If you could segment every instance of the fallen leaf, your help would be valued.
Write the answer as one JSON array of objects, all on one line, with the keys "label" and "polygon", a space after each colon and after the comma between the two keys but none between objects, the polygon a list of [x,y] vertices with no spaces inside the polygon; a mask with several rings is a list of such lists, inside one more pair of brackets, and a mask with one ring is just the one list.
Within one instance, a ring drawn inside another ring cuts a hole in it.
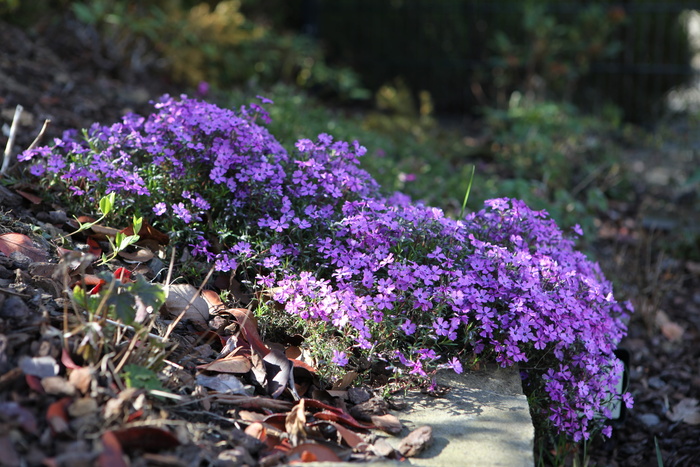
[{"label": "fallen leaf", "polygon": [[72,359],[66,347],[62,348],[61,359],[61,363],[68,369],[78,369],[82,368],[82,367],[76,364]]},{"label": "fallen leaf", "polygon": [[196,376],[196,383],[218,392],[225,393],[240,394],[245,395],[247,392],[244,384],[236,377],[229,374],[224,373],[212,376],[200,374]]},{"label": "fallen leaf", "polygon": [[144,248],[137,248],[131,252],[122,250],[117,253],[122,260],[127,263],[145,263],[149,261],[154,258],[154,254],[151,250]]},{"label": "fallen leaf", "polygon": [[42,203],[42,199],[38,196],[32,193],[30,193],[20,190],[15,190],[16,194],[17,193],[29,201],[33,204],[37,205]]},{"label": "fallen leaf", "polygon": [[210,319],[208,303],[202,297],[197,294],[197,290],[194,286],[187,284],[173,284],[169,286],[168,295],[166,299],[165,306],[172,315],[178,316],[184,313],[183,318],[204,323],[206,324]]},{"label": "fallen leaf", "polygon": [[259,440],[264,442],[267,437],[267,431],[265,427],[262,423],[258,422],[254,422],[245,428],[244,432],[248,435],[253,437]]},{"label": "fallen leaf", "polygon": [[300,439],[304,439],[306,436],[306,432],[305,428],[306,422],[305,408],[304,399],[300,399],[298,402],[286,416],[284,424],[285,430],[289,436],[293,445],[296,445]]},{"label": "fallen leaf", "polygon": [[127,269],[123,267],[120,267],[115,270],[113,274],[116,279],[120,280],[123,284],[135,282],[132,278],[132,272]]},{"label": "fallen leaf", "polygon": [[684,333],[684,328],[677,323],[671,320],[667,314],[662,310],[658,310],[655,320],[660,329],[662,334],[669,340],[673,342],[680,341]]},{"label": "fallen leaf", "polygon": [[340,424],[333,421],[328,421],[324,420],[310,423],[309,426],[317,426],[325,424],[328,424],[334,427],[341,439],[347,445],[354,450],[362,452],[363,451],[362,447],[367,445],[366,441],[359,435]]},{"label": "fallen leaf", "polygon": [[103,251],[99,244],[97,240],[96,240],[92,237],[88,237],[87,240],[88,249],[88,253],[93,254],[96,258],[100,258],[102,255]]},{"label": "fallen leaf", "polygon": [[[163,245],[167,245],[169,242],[169,236],[166,234],[161,232],[157,229],[149,224],[144,220],[142,224],[141,228],[138,233],[140,240],[138,241],[149,240],[155,240],[158,244]],[[120,231],[126,236],[134,235],[133,226],[129,226]]]},{"label": "fallen leaf", "polygon": [[161,450],[175,448],[180,444],[177,438],[169,432],[156,427],[133,427],[120,430],[116,430],[112,431],[124,451],[129,452],[140,450],[148,452],[156,452]]},{"label": "fallen leaf", "polygon": [[397,435],[401,433],[403,427],[401,423],[397,417],[389,413],[382,415],[371,415],[371,421],[374,426],[379,429],[393,435]]},{"label": "fallen leaf", "polygon": [[74,369],[70,371],[69,376],[69,380],[76,388],[79,391],[83,394],[86,394],[90,389],[92,383],[93,377],[93,371],[88,367],[80,367]]},{"label": "fallen leaf", "polygon": [[422,426],[410,432],[405,438],[403,438],[398,447],[398,451],[403,455],[407,457],[413,457],[419,454],[432,444],[433,438],[431,426]]},{"label": "fallen leaf", "polygon": [[69,429],[69,422],[67,408],[72,402],[72,397],[65,397],[49,405],[46,415],[47,422],[51,428],[53,434],[61,434],[67,432]]},{"label": "fallen leaf", "polygon": [[44,251],[35,246],[31,239],[26,235],[18,233],[8,233],[0,235],[0,251],[9,257],[13,252],[18,252],[23,254],[35,262],[45,262],[48,258],[48,254]]},{"label": "fallen leaf", "polygon": [[265,365],[267,374],[268,388],[270,395],[274,398],[278,398],[287,386],[295,393],[293,377],[293,367],[292,362],[287,359],[283,352],[273,348],[263,358]]},{"label": "fallen leaf", "polygon": [[252,367],[252,363],[249,357],[242,355],[229,355],[229,356],[215,360],[207,364],[197,366],[197,369],[220,373],[243,374],[248,373]]},{"label": "fallen leaf", "polygon": [[257,327],[257,322],[251,310],[246,309],[237,308],[226,310],[234,316],[240,325],[243,336],[255,351],[263,356],[267,355],[270,350],[263,342],[259,335]]},{"label": "fallen leaf", "polygon": [[287,455],[290,464],[313,462],[341,462],[342,460],[331,448],[319,444],[311,443],[303,443],[287,451]]},{"label": "fallen leaf", "polygon": [[376,428],[372,425],[366,425],[359,422],[352,417],[348,414],[329,411],[323,411],[314,414],[314,417],[320,420],[325,420],[337,422],[342,423],[342,424],[353,428],[366,430]]},{"label": "fallen leaf", "polygon": [[700,424],[700,407],[698,407],[698,400],[691,398],[684,398],[674,406],[671,410],[666,413],[668,419],[674,422],[684,422],[691,425],[696,425]]},{"label": "fallen leaf", "polygon": [[293,406],[292,402],[274,399],[266,397],[225,394],[212,394],[211,396],[212,400],[224,403],[228,403],[237,405],[242,408],[258,410],[267,409],[278,411],[289,411]]},{"label": "fallen leaf", "polygon": [[202,290],[201,294],[202,296],[209,306],[210,314],[216,314],[225,308],[225,306],[220,297],[215,291],[211,290]]},{"label": "fallen leaf", "polygon": [[348,388],[357,377],[358,373],[354,371],[349,371],[344,375],[342,379],[336,382],[333,386],[333,390],[344,390]]},{"label": "fallen leaf", "polygon": [[119,441],[113,432],[107,431],[101,436],[102,446],[102,451],[98,459],[98,467],[127,467],[128,465],[124,459],[123,451]]}]

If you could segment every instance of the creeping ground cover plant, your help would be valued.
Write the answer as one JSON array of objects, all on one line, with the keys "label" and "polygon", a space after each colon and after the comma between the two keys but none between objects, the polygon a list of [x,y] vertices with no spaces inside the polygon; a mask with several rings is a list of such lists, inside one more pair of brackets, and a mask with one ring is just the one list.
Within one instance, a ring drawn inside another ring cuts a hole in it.
[{"label": "creeping ground cover plant", "polygon": [[[169,232],[174,241],[223,272],[234,274],[251,291],[270,298],[275,306],[259,303],[266,313],[284,313],[332,345],[332,351],[318,355],[331,367],[353,366],[364,360],[383,361],[397,373],[427,377],[441,367],[460,372],[473,355],[488,355],[503,366],[520,365],[533,412],[545,425],[578,441],[600,429],[611,435],[605,423],[621,370],[613,351],[626,332],[625,319],[632,308],[616,301],[599,267],[575,249],[574,237],[581,232],[565,235],[545,212],[531,210],[521,201],[506,198],[487,201],[484,209],[454,220],[440,210],[412,201],[402,194],[384,195],[372,177],[359,167],[359,158],[367,151],[360,144],[337,141],[327,134],[297,142],[293,151],[288,151],[262,126],[269,118],[259,103],[234,111],[182,96],[178,99],[164,95],[156,105],[156,112],[146,118],[130,114],[111,126],[94,125],[83,133],[67,132],[51,146],[25,151],[19,159],[30,163],[30,170],[70,204],[83,205],[114,192],[116,210],[126,218],[136,215]],[[625,393],[624,402],[631,406],[631,397]]]}]

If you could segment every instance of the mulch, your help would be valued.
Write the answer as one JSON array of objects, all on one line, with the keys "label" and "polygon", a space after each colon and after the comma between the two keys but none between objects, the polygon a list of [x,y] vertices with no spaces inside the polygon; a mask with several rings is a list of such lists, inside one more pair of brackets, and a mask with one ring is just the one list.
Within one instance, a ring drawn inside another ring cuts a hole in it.
[{"label": "mulch", "polygon": [[[618,292],[632,300],[637,310],[629,325],[629,335],[621,344],[630,351],[630,388],[636,404],[614,431],[611,439],[595,441],[589,448],[592,465],[619,466],[656,465],[657,445],[665,466],[700,466],[700,416],[697,404],[700,399],[700,267],[697,262],[662,254],[664,243],[677,241],[679,232],[653,228],[643,222],[643,211],[650,202],[672,210],[677,201],[671,193],[647,192],[640,186],[635,200],[614,206],[602,221],[595,247],[606,274],[615,278]],[[26,109],[17,137],[14,154],[31,144],[46,119],[52,120],[45,142],[71,128],[86,128],[94,122],[108,123],[118,121],[125,112],[149,113],[149,101],[164,93],[179,93],[178,88],[147,69],[129,70],[128,58],[110,56],[110,45],[102,43],[91,30],[67,19],[52,19],[29,33],[7,24],[0,25],[0,118],[9,125],[17,103]],[[35,261],[0,256],[0,278],[4,300],[0,332],[0,452],[7,453],[37,453],[27,458],[30,465],[41,465],[45,456],[54,460],[44,465],[86,465],[96,460],[90,457],[90,447],[100,430],[98,411],[86,397],[72,396],[72,403],[66,402],[61,388],[53,388],[49,397],[19,371],[18,362],[22,355],[51,357],[62,362],[61,347],[48,330],[62,310],[51,297],[55,290],[50,282],[37,280],[29,268]],[[208,459],[223,465],[236,465],[265,451],[255,436],[241,437],[235,426],[235,419],[226,409],[208,412],[202,408],[161,413],[168,408],[147,403],[134,392],[120,396],[108,392],[110,381],[101,380],[89,392],[100,405],[116,397],[109,420],[115,426],[133,426],[140,413],[147,420],[163,416],[173,422],[167,431],[112,432],[114,436],[101,439],[106,451],[133,443],[137,450],[145,448],[134,437],[150,435],[156,447],[171,447],[186,430],[200,435],[197,454],[181,447],[180,459]],[[51,221],[52,209],[2,192],[3,232],[12,231],[30,235],[39,217]],[[153,449],[146,462],[161,465],[179,465],[174,458]],[[0,461],[0,465],[19,465],[19,461],[6,453]],[[65,420],[59,414],[71,408],[71,415]],[[11,283],[24,283],[23,287],[8,289]],[[223,457],[221,446],[229,446]]]}]

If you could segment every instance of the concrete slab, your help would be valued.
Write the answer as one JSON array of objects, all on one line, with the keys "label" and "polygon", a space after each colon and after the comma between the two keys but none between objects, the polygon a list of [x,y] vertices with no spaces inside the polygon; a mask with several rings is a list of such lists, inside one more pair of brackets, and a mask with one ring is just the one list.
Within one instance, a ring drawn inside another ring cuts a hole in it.
[{"label": "concrete slab", "polygon": [[[438,373],[438,383],[452,388],[444,397],[438,398],[411,391],[398,400],[408,402],[408,410],[394,413],[406,427],[400,436],[387,439],[396,448],[404,436],[419,426],[428,425],[433,428],[433,445],[417,457],[408,459],[411,465],[426,467],[448,466],[453,467],[469,466],[488,467],[492,466],[521,467],[532,467],[534,463],[534,430],[526,398],[522,391],[521,382],[517,368],[504,369],[496,366],[485,370],[458,375],[448,370]],[[374,462],[372,466],[406,466],[404,462]],[[315,463],[316,467],[325,463]],[[347,463],[340,465],[358,465]]]}]

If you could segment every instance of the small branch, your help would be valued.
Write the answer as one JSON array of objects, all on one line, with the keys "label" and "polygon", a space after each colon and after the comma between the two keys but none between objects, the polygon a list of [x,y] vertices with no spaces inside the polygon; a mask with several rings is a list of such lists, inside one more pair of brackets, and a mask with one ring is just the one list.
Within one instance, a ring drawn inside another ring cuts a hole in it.
[{"label": "small branch", "polygon": [[42,140],[51,121],[50,119],[46,119],[38,135],[37,136],[28,148],[27,150],[31,150],[37,147],[41,140]]},{"label": "small branch", "polygon": [[12,149],[16,136],[17,129],[23,108],[21,105],[17,105],[16,108],[11,126],[9,136],[5,150],[4,155],[2,166],[0,169],[0,175],[5,175],[9,167],[12,153]]}]

